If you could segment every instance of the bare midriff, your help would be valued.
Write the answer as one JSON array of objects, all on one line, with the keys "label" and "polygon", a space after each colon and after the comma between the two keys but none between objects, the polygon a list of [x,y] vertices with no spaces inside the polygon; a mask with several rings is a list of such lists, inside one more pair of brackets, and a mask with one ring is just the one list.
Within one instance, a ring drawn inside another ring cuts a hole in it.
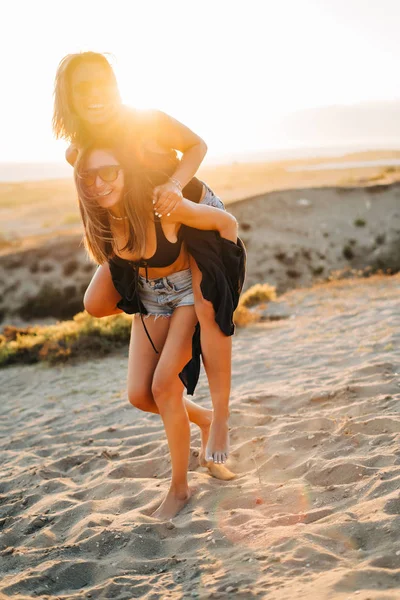
[{"label": "bare midriff", "polygon": [[[178,258],[171,264],[165,267],[147,267],[147,277],[150,279],[165,277],[173,273],[190,268],[189,257],[184,241],[182,243]],[[152,257],[156,251],[156,239],[154,225],[151,223],[148,232],[145,255]],[[167,239],[172,243],[177,242],[177,236],[180,225],[178,226],[170,223],[163,226],[164,234]],[[114,241],[117,247],[122,248],[126,243],[126,237],[118,227],[112,226]],[[115,246],[114,251],[121,259],[129,261],[136,262],[140,259],[127,253],[115,252]],[[146,267],[139,267],[139,274],[146,278]],[[146,258],[141,259],[146,263]]]},{"label": "bare midriff", "polygon": [[[170,265],[161,268],[149,267],[147,269],[147,277],[150,279],[155,279],[165,277],[173,273],[187,269],[190,267],[189,258],[189,254],[188,254],[184,243],[182,243],[181,250],[179,255],[176,261]],[[144,277],[146,277],[146,269],[141,267],[139,270],[139,274]]]}]

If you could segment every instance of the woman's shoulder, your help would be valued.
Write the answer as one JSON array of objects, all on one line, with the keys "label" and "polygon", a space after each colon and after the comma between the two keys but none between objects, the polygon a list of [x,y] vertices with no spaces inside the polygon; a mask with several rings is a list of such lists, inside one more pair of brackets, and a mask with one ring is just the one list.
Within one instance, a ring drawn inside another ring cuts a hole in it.
[{"label": "woman's shoulder", "polygon": [[155,108],[140,108],[123,105],[124,123],[129,126],[134,126],[144,132],[150,132],[158,128],[163,115],[162,111]]},{"label": "woman's shoulder", "polygon": [[164,123],[165,113],[159,109],[153,108],[127,108],[126,113],[126,120],[127,126],[125,129],[125,135],[131,139],[135,139],[142,152],[149,153],[158,161],[159,158],[166,157],[176,159],[176,154],[171,147],[167,147],[163,144],[159,142],[160,136]]}]

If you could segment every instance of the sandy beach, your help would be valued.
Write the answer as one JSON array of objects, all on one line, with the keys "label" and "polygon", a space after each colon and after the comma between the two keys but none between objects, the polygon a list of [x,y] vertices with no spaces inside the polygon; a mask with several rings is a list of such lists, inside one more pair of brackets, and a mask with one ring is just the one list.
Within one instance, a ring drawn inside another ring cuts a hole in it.
[{"label": "sandy beach", "polygon": [[[0,599],[26,600],[39,597],[47,600],[106,599],[267,598],[273,600],[388,600],[400,599],[400,416],[400,274],[367,276],[366,268],[396,271],[399,255],[400,215],[398,173],[390,171],[347,173],[328,171],[288,171],[272,184],[269,172],[245,193],[245,171],[237,167],[235,201],[225,198],[222,190],[230,174],[219,171],[220,194],[240,223],[240,234],[248,249],[247,288],[258,282],[276,286],[278,300],[252,308],[262,320],[236,331],[233,342],[233,369],[230,428],[231,452],[228,465],[236,477],[223,482],[199,465],[200,431],[192,424],[189,483],[198,489],[191,501],[172,522],[160,522],[149,516],[166,493],[170,475],[168,447],[160,416],[141,412],[129,404],[126,393],[127,347],[108,356],[56,365],[11,366],[0,371]],[[92,268],[79,245],[79,224],[65,223],[73,201],[65,188],[59,187],[59,221],[54,217],[46,234],[38,225],[55,183],[27,185],[20,203],[11,208],[5,188],[0,188],[0,214],[10,214],[6,239],[21,221],[26,235],[20,245],[3,246],[0,267],[2,324],[61,318],[77,313]],[[193,399],[206,407],[212,407],[204,371]],[[43,302],[48,281],[60,281],[52,301]],[[256,165],[247,172],[254,184]],[[68,312],[58,315],[51,312],[57,306]],[[23,312],[12,314],[9,307],[16,307]],[[344,279],[337,271],[353,275]],[[19,193],[12,185],[8,192]]]},{"label": "sandy beach", "polygon": [[[192,428],[192,456],[189,479],[200,491],[173,522],[159,523],[147,515],[165,493],[170,471],[166,439],[159,416],[142,413],[129,405],[125,395],[126,352],[104,359],[60,367],[14,367],[1,371],[1,585],[2,597],[62,599],[83,598],[263,598],[397,600],[400,586],[399,497],[400,314],[399,309],[400,276],[338,281],[288,292],[279,299],[287,314],[287,319],[261,323],[239,331],[234,338],[230,468],[238,475],[234,481],[222,482],[209,476],[207,469],[198,466],[199,432]],[[207,407],[211,405],[203,372],[196,399]]]},{"label": "sandy beach", "polygon": [[[104,2],[89,0],[62,5],[61,18],[48,2],[3,2],[0,176],[0,600],[400,600],[400,97],[396,74],[400,60],[400,2],[327,1],[323,2],[142,1]],[[189,260],[195,285],[190,288]]]}]

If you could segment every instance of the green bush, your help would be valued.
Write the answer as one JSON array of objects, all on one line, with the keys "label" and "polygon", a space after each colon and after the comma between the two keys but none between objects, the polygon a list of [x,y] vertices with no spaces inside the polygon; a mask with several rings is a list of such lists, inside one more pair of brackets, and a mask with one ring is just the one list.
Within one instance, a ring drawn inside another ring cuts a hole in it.
[{"label": "green bush", "polygon": [[358,227],[362,227],[366,226],[366,222],[365,220],[361,218],[356,218],[354,222],[354,226]]},{"label": "green bush", "polygon": [[99,319],[92,317],[87,312],[80,312],[72,320],[60,322],[55,325],[45,326],[34,326],[26,328],[5,327],[3,333],[0,337],[0,367],[17,363],[33,363],[41,361],[52,363],[59,363],[71,358],[91,358],[109,353],[114,349],[128,344],[130,336],[131,324],[131,317],[123,313],[116,315]]},{"label": "green bush", "polygon": [[248,308],[255,305],[263,302],[274,301],[276,300],[276,288],[268,284],[255,284],[245,292],[241,296],[239,304]]}]

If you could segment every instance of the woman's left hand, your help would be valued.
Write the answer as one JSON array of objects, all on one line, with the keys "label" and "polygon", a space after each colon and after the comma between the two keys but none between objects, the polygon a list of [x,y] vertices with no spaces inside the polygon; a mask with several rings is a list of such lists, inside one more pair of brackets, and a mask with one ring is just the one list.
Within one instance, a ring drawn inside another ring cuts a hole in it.
[{"label": "woman's left hand", "polygon": [[178,185],[171,181],[165,182],[165,184],[155,187],[153,191],[153,197],[154,211],[157,216],[169,216],[177,207],[181,203],[183,199],[182,191]]}]

